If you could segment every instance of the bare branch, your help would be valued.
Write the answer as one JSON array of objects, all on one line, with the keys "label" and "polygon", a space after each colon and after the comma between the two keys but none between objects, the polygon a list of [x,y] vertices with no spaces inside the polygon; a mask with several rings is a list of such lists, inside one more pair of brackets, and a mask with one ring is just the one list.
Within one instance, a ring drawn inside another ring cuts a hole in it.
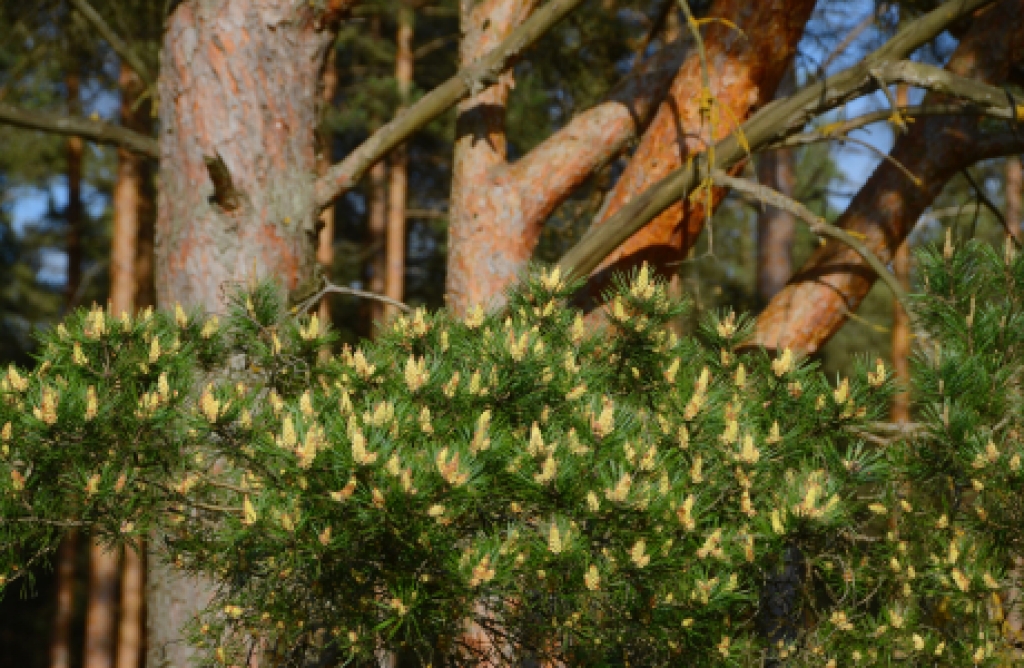
[{"label": "bare branch", "polygon": [[407,313],[413,311],[408,305],[380,294],[365,291],[336,285],[328,281],[322,289],[291,311],[297,315],[305,314],[314,305],[320,302],[322,298],[329,294],[340,294],[378,301],[385,303]]},{"label": "bare branch", "polygon": [[0,103],[0,123],[58,134],[81,137],[96,143],[116,146],[154,158],[159,157],[159,146],[156,140],[143,134],[115,125],[98,120],[34,110],[26,110],[10,105]]},{"label": "bare branch", "polygon": [[[806,86],[791,97],[781,99],[763,108],[740,127],[751,150],[758,150],[798,132],[809,120],[868,92],[876,85],[871,75],[872,70],[885,68],[890,80],[895,80],[899,72],[886,69],[932,39],[957,19],[993,2],[995,0],[960,0],[943,4],[933,11],[910,23],[890,41],[856,65],[823,81]],[[599,227],[594,227],[558,262],[561,268],[575,277],[588,275],[611,252],[680,198],[687,196],[700,185],[697,163],[708,160],[706,155],[692,161],[671,173],[621,209]],[[709,167],[729,169],[748,154],[738,131],[715,145],[715,162]]]},{"label": "bare branch", "polygon": [[553,0],[545,4],[518,27],[496,48],[478,61],[460,71],[377,131],[341,162],[335,165],[316,182],[316,202],[321,208],[325,207],[340,195],[354,187],[370,167],[413,134],[462,100],[497,82],[498,76],[529,47],[580,4],[584,0]]},{"label": "bare branch", "polygon": [[155,81],[145,64],[126,41],[120,38],[116,33],[90,4],[87,0],[70,0],[75,9],[85,18],[123,61],[131,67],[140,78],[149,86],[155,85]]},{"label": "bare branch", "polygon": [[770,188],[743,179],[730,176],[722,170],[715,170],[712,174],[712,179],[716,185],[733,189],[739,192],[753,197],[778,209],[787,211],[807,224],[810,230],[816,235],[836,240],[848,246],[858,253],[886,284],[909,316],[913,319],[913,315],[909,305],[909,299],[899,282],[886,266],[866,245],[844,230],[829,224],[821,217],[815,214],[802,204]]}]

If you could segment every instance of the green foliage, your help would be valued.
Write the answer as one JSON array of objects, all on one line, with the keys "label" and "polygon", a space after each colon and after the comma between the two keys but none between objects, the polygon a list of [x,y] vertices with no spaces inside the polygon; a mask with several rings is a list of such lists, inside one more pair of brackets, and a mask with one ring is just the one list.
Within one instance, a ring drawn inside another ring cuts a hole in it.
[{"label": "green foliage", "polygon": [[501,313],[472,312],[464,319],[421,311],[395,321],[372,344],[331,357],[322,352],[333,337],[314,319],[290,318],[275,287],[261,284],[234,296],[225,320],[180,311],[116,318],[98,309],[77,312],[44,337],[40,364],[31,372],[9,369],[1,387],[0,572],[9,584],[49,552],[67,526],[85,524],[109,542],[130,542],[156,530],[171,561],[220,582],[214,601],[190,631],[211,664],[243,664],[256,644],[284,665],[371,660],[383,648],[431,665],[476,665],[485,652],[500,666],[548,658],[579,666],[760,665],[767,654],[788,664],[994,665],[1002,646],[995,606],[1010,550],[1019,544],[1020,453],[1016,385],[1024,259],[1007,266],[980,245],[947,258],[932,254],[921,261],[934,293],[921,299],[922,315],[943,353],[919,357],[920,394],[927,420],[919,439],[881,444],[872,431],[888,410],[894,387],[882,363],[865,364],[835,384],[787,351],[772,360],[763,351],[738,352],[752,322],[723,312],[705,319],[696,336],[679,340],[664,326],[684,308],[643,270],[611,295],[608,331],[594,331],[565,302],[576,287],[543,272],[515,290]]}]

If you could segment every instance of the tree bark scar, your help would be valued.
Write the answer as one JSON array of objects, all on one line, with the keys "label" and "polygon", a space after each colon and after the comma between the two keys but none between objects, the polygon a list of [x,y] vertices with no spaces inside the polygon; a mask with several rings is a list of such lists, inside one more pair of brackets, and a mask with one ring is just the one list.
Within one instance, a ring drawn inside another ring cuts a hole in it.
[{"label": "tree bark scar", "polygon": [[215,190],[210,200],[226,212],[233,212],[242,206],[242,195],[235,187],[226,164],[218,152],[212,157],[204,155],[204,161]]}]

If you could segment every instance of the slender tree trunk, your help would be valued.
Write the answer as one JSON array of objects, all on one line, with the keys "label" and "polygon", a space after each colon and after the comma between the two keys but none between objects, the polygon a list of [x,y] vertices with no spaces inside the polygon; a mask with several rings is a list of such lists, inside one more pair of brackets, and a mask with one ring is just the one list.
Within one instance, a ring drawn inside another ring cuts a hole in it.
[{"label": "slender tree trunk", "polygon": [[[321,228],[319,233],[317,251],[317,260],[325,276],[331,277],[333,271],[335,224],[335,208],[333,204],[324,209],[320,215]],[[323,76],[322,104],[325,110],[333,105],[338,85],[338,76],[336,60],[336,51],[332,48],[329,52]],[[322,174],[330,167],[332,158],[333,133],[323,131],[319,137],[318,174]],[[331,307],[329,297],[324,297],[318,307],[318,318],[325,323],[331,323]]]},{"label": "slender tree trunk", "polygon": [[1005,217],[1012,233],[1019,238],[1024,234],[1024,206],[1022,206],[1022,197],[1024,197],[1024,167],[1019,156],[1014,155],[1007,158],[1005,166],[1005,192],[1006,206]]},{"label": "slender tree trunk", "polygon": [[67,534],[61,543],[56,556],[56,581],[57,586],[56,609],[51,639],[50,654],[50,668],[71,668],[71,625],[74,615],[76,580],[75,569],[79,533],[73,530]]},{"label": "slender tree trunk", "polygon": [[[892,356],[896,380],[903,391],[896,394],[894,398],[892,416],[894,422],[905,423],[910,421],[910,370],[909,363],[912,334],[910,319],[903,304],[894,298],[893,305]],[[909,293],[911,260],[909,240],[905,240],[898,248],[893,259],[893,273],[905,291]],[[897,88],[896,97],[897,103],[901,106],[907,106],[909,97],[907,86],[901,84]]]},{"label": "slender tree trunk", "polygon": [[[908,133],[900,137],[890,155],[919,179],[919,184],[913,184],[899,168],[883,161],[836,223],[849,232],[864,236],[866,246],[883,262],[888,263],[920,217],[952,176],[978,160],[1007,154],[1008,147],[987,142],[977,118],[925,117],[911,124]],[[808,353],[816,352],[846,322],[848,312],[855,311],[877,278],[858,254],[840,243],[830,242],[814,253],[785,289],[776,296],[761,315],[752,343],[771,348],[787,348]],[[946,68],[956,74],[995,85],[1006,80],[1012,64],[1024,58],[1024,0],[1004,0],[975,18]],[[925,104],[937,102],[941,97],[929,93]]]},{"label": "slender tree trunk", "polygon": [[[759,302],[764,305],[785,286],[792,273],[792,247],[796,230],[797,221],[791,213],[771,206],[764,206],[759,213],[757,227],[757,294]],[[784,149],[758,155],[758,179],[760,183],[790,197],[794,194],[796,179],[795,152],[791,149]],[[778,88],[777,97],[788,96],[795,90],[795,70],[790,66]]]},{"label": "slender tree trunk", "polygon": [[117,619],[118,597],[119,565],[116,551],[93,541],[90,547],[89,592],[86,614],[86,623],[83,667],[88,668],[114,668],[114,656]]},{"label": "slender tree trunk", "polygon": [[[386,260],[385,241],[387,226],[387,182],[386,163],[382,161],[375,164],[369,171],[368,234],[367,242],[369,247],[375,249],[368,266],[369,280],[368,286],[370,291],[377,294],[383,294],[385,290]],[[371,322],[374,327],[379,326],[384,321],[384,305],[375,299],[368,304],[371,315]]]},{"label": "slender tree trunk", "polygon": [[[67,267],[67,275],[65,291],[65,301],[68,307],[73,307],[81,285],[83,257],[82,250],[82,240],[84,220],[84,212],[82,198],[83,140],[78,137],[68,137],[67,142],[67,177],[68,199],[65,215],[67,228],[66,239]],[[79,75],[76,73],[68,75],[66,79],[69,113],[77,116],[81,116],[80,87]]]},{"label": "slender tree trunk", "polygon": [[[341,15],[347,8],[347,0],[309,3],[286,0],[223,0],[219,2],[186,1],[176,6],[165,31],[159,87],[161,171],[156,238],[157,295],[160,306],[197,305],[214,312],[223,310],[222,296],[231,283],[263,278],[277,282],[283,290],[294,289],[312,279],[315,260],[317,210],[313,188],[316,171],[315,132],[323,67]],[[152,547],[149,562],[147,667],[185,668],[195,652],[180,637],[180,628],[210,599],[213,583],[184,575],[168,562],[168,555]]]},{"label": "slender tree trunk", "polygon": [[[716,0],[707,14],[711,17],[726,19],[737,26],[744,36],[728,25],[717,23],[702,30],[711,91],[717,100],[719,110],[714,134],[703,124],[701,108],[702,68],[696,49],[691,52],[673,82],[667,99],[662,103],[595,225],[599,225],[659,180],[682,165],[690,156],[703,151],[708,141],[716,141],[728,135],[756,109],[771,100],[793,57],[807,21],[816,4],[814,0],[765,0],[759,3],[740,0]],[[700,197],[670,207],[611,254],[594,273],[588,286],[589,298],[596,299],[608,284],[613,273],[625,271],[646,261],[659,273],[668,275],[674,272],[676,263],[689,252],[703,229],[708,215],[705,197]],[[711,205],[715,207],[725,194],[722,189],[715,189]]]},{"label": "slender tree trunk", "polygon": [[[148,183],[149,162],[140,155],[121,149],[118,153],[118,168],[113,197],[114,219],[111,260],[110,307],[114,313],[132,312],[153,304],[152,243],[154,209],[151,190]],[[143,553],[129,547],[124,550],[122,558],[120,612],[115,658],[117,668],[139,668],[143,657],[144,633],[144,572]],[[143,89],[142,82],[130,68],[122,64],[120,74],[122,126],[147,134],[152,129],[149,104],[136,104]],[[148,236],[149,243],[139,243],[142,236]]]},{"label": "slender tree trunk", "polygon": [[[391,153],[388,192],[389,200],[385,255],[386,256],[385,295],[398,301],[404,300],[406,220],[408,176],[408,153],[406,144],[398,147]],[[408,104],[412,85],[414,64],[412,48],[414,25],[414,16],[411,7],[405,2],[400,2],[397,25],[395,75],[402,109]],[[398,313],[395,307],[385,306],[385,321]]]}]

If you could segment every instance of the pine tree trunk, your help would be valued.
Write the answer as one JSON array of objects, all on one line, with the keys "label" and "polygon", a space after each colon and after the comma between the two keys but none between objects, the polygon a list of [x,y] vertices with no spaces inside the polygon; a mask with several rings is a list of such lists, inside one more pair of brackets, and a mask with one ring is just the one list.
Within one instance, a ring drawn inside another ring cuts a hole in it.
[{"label": "pine tree trunk", "polygon": [[[334,257],[335,209],[333,204],[324,209],[320,216],[321,227],[318,238],[317,260],[325,276],[331,277],[333,269]],[[336,59],[336,51],[332,48],[329,52],[323,76],[322,102],[325,109],[333,105],[338,85],[338,77]],[[333,134],[324,132],[319,138],[318,174],[324,173],[331,164],[332,154]],[[331,323],[331,306],[329,297],[324,297],[318,306],[318,316],[321,322]]]},{"label": "pine tree trunk", "polygon": [[65,536],[56,554],[56,612],[53,624],[50,649],[50,668],[71,668],[71,625],[74,613],[76,582],[76,561],[79,533],[73,530]]},{"label": "pine tree trunk", "polygon": [[[902,304],[894,298],[893,308],[892,355],[895,375],[897,382],[904,391],[897,393],[893,402],[892,418],[894,422],[905,423],[910,421],[910,370],[909,363],[912,335],[910,318]],[[904,241],[896,251],[893,261],[893,273],[905,291],[909,293],[911,257],[909,241]],[[897,105],[907,106],[909,99],[907,86],[901,84],[897,89],[896,95]]]},{"label": "pine tree trunk", "polygon": [[1005,196],[1006,204],[1005,217],[1012,233],[1019,238],[1024,234],[1024,206],[1022,206],[1022,197],[1024,197],[1024,167],[1019,156],[1011,156],[1006,159],[1005,170]]},{"label": "pine tree trunk", "polygon": [[[759,211],[757,227],[757,296],[761,305],[767,304],[785,285],[792,274],[792,247],[795,236],[797,221],[791,213],[766,205]],[[758,155],[758,179],[760,183],[789,197],[793,197],[796,178],[795,152],[791,149],[784,149]],[[789,96],[795,90],[795,75],[792,66],[787,72],[778,88],[777,97]]]},{"label": "pine tree trunk", "polygon": [[[882,162],[836,223],[848,232],[863,236],[865,245],[884,263],[889,263],[925,209],[943,189],[948,179],[976,161],[1007,154],[1007,146],[986,141],[982,126],[973,118],[946,118],[934,116],[917,119],[897,141],[890,155],[919,179],[917,185],[890,162]],[[812,255],[785,289],[776,296],[760,316],[752,343],[770,348],[786,348],[814,354],[847,321],[847,313],[855,311],[877,278],[859,255],[841,243],[830,242]],[[1012,64],[1024,57],[1024,0],[1003,0],[975,18],[946,67],[952,73],[992,84],[1005,82]],[[930,93],[923,104],[941,103],[941,97]]]},{"label": "pine tree trunk", "polygon": [[[159,86],[161,171],[156,239],[157,298],[161,307],[197,305],[215,312],[223,309],[222,295],[231,284],[256,279],[277,281],[283,290],[296,289],[314,276],[317,210],[313,187],[316,171],[315,130],[325,56],[347,2],[297,3],[291,0],[223,0],[219,2],[188,1],[178,5],[166,25]],[[147,667],[186,667],[195,653],[180,637],[180,628],[211,598],[213,583],[178,573],[155,540],[149,559]]]},{"label": "pine tree trunk", "polygon": [[[385,241],[387,226],[387,184],[386,163],[382,161],[375,164],[369,171],[368,231],[367,242],[369,247],[375,249],[368,266],[369,280],[368,285],[369,291],[378,294],[384,294],[385,287],[386,263]],[[384,304],[372,299],[368,304],[371,316],[372,327],[380,325],[384,319]]]},{"label": "pine tree trunk", "polygon": [[119,570],[117,552],[94,541],[90,544],[89,588],[87,604],[83,668],[114,668],[114,655],[117,620]]},{"label": "pine tree trunk", "polygon": [[[388,191],[389,203],[385,250],[386,268],[384,294],[398,302],[404,299],[405,247],[408,176],[408,152],[405,144],[396,148],[390,156],[389,183]],[[409,5],[402,1],[398,11],[398,25],[396,38],[395,75],[402,108],[407,104],[411,90],[414,64],[412,51],[413,31],[413,12]],[[385,306],[385,321],[397,314],[395,307]]]},{"label": "pine tree trunk", "polygon": [[[702,122],[699,96],[702,86],[701,60],[695,50],[691,52],[672,84],[668,97],[662,104],[614,189],[596,225],[601,224],[652,185],[682,165],[690,155],[703,151],[707,141],[724,138],[754,110],[770,101],[792,60],[806,23],[817,2],[813,0],[765,0],[759,3],[740,0],[716,0],[707,16],[728,19],[745,35],[740,38],[733,27],[717,23],[703,29],[711,89],[721,108],[713,138]],[[690,251],[703,229],[707,218],[706,200],[703,196],[670,207],[611,254],[594,273],[588,286],[589,297],[595,300],[608,285],[612,275],[649,262],[655,270],[664,275],[675,273],[675,264]],[[711,206],[717,206],[725,192],[715,188]]]},{"label": "pine tree trunk", "polygon": [[[78,137],[69,137],[67,141],[67,180],[68,200],[65,214],[67,229],[66,235],[67,275],[65,290],[65,303],[70,308],[74,307],[81,284],[83,256],[82,252],[83,216],[84,212],[82,198],[83,140]],[[78,73],[67,75],[66,82],[69,114],[81,116],[80,87]]]}]

